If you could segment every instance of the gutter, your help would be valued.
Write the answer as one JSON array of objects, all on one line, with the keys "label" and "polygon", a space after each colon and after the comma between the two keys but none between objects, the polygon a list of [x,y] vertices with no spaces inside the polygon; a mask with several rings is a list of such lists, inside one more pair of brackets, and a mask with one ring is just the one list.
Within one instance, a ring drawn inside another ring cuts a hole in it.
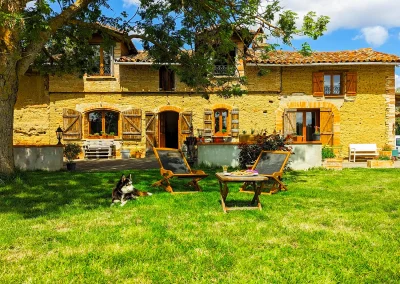
[{"label": "gutter", "polygon": [[272,63],[266,64],[262,63],[258,64],[254,63],[247,63],[247,66],[253,66],[274,67],[279,66],[284,67],[305,66],[324,66],[329,65],[327,66],[334,65],[394,65],[400,67],[400,62],[342,62],[340,63],[312,63],[292,64],[270,64]]},{"label": "gutter", "polygon": [[114,64],[123,65],[141,65],[145,66],[156,65],[179,65],[181,64],[175,63],[162,63],[146,62],[121,62],[115,61]]}]

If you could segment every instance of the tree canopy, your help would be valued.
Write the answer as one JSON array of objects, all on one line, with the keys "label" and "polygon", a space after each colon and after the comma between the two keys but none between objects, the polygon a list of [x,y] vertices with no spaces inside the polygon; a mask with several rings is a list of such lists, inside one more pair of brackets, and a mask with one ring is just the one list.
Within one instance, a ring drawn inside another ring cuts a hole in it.
[{"label": "tree canopy", "polygon": [[[209,1],[187,0],[141,0],[139,6],[116,17],[109,17],[105,11],[112,9],[112,1],[102,0],[1,0],[0,5],[0,111],[5,117],[0,124],[0,173],[13,173],[12,139],[13,133],[13,109],[16,101],[18,89],[18,77],[24,74],[30,69],[51,73],[61,72],[83,74],[92,68],[93,63],[90,59],[94,52],[88,43],[94,33],[101,33],[104,46],[111,45],[114,39],[128,42],[135,38],[141,40],[144,48],[156,63],[162,64],[178,63],[177,75],[188,85],[199,90],[205,90],[216,85],[212,75],[213,62],[209,58],[217,58],[222,54],[228,54],[233,47],[231,39],[234,32],[245,40],[252,35],[247,30],[262,28],[267,39],[279,38],[283,44],[290,46],[294,36],[306,36],[315,39],[324,34],[329,19],[325,16],[318,16],[312,12],[308,13],[300,26],[296,25],[299,20],[295,12],[284,9],[278,0],[269,1],[253,0],[215,0]],[[228,96],[242,94],[236,85],[232,85]],[[309,45],[305,44],[300,52],[308,53],[311,51]],[[275,49],[276,45],[272,44],[265,47],[266,52]]]}]

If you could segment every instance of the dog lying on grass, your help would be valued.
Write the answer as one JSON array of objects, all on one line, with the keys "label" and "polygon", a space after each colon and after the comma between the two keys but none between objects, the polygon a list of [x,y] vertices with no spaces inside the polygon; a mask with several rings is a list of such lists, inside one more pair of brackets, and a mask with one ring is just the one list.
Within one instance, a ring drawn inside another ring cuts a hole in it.
[{"label": "dog lying on grass", "polygon": [[125,205],[127,201],[131,199],[135,199],[140,196],[151,196],[152,194],[153,193],[138,190],[134,187],[131,174],[127,175],[129,176],[122,175],[115,188],[113,189],[112,194],[112,206],[116,203],[121,203],[121,206]]}]

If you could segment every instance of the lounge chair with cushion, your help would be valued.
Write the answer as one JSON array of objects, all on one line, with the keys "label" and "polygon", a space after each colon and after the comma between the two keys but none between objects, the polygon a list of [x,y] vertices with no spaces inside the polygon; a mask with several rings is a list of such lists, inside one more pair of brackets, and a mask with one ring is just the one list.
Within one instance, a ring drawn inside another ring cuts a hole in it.
[{"label": "lounge chair with cushion", "polygon": [[195,191],[202,191],[197,182],[208,176],[204,171],[198,170],[192,170],[189,165],[182,151],[178,149],[168,148],[154,148],[153,149],[156,157],[160,165],[160,171],[162,179],[153,184],[153,186],[160,186],[164,188],[167,192],[174,193],[188,193],[186,192],[174,192],[170,183],[170,179],[175,178],[184,178],[191,179],[189,185],[193,186]]},{"label": "lounge chair with cushion", "polygon": [[[258,157],[252,169],[257,171],[259,175],[263,175],[269,178],[266,188],[267,192],[262,192],[262,194],[272,194],[277,192],[280,190],[286,191],[287,187],[282,181],[283,172],[286,165],[289,159],[291,153],[287,151],[262,151]],[[248,183],[247,185],[245,182],[241,188],[241,191],[247,192]]]}]

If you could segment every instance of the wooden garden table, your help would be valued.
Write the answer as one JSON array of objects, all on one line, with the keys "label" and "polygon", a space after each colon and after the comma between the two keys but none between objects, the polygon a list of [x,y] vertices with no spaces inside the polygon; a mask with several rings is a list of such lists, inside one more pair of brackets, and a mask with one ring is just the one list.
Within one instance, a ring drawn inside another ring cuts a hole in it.
[{"label": "wooden garden table", "polygon": [[[221,202],[223,209],[226,214],[230,210],[253,210],[255,209],[262,210],[261,204],[259,198],[259,196],[263,188],[265,183],[269,178],[262,175],[250,176],[244,176],[224,175],[224,173],[216,173],[216,176],[219,181],[221,198]],[[249,183],[253,185],[254,192],[254,196],[251,202],[251,205],[255,205],[257,206],[245,207],[230,207],[226,206],[226,199],[229,192],[228,184],[233,182],[240,183],[245,183],[243,182]],[[260,182],[261,185],[257,189],[256,182]]]}]

